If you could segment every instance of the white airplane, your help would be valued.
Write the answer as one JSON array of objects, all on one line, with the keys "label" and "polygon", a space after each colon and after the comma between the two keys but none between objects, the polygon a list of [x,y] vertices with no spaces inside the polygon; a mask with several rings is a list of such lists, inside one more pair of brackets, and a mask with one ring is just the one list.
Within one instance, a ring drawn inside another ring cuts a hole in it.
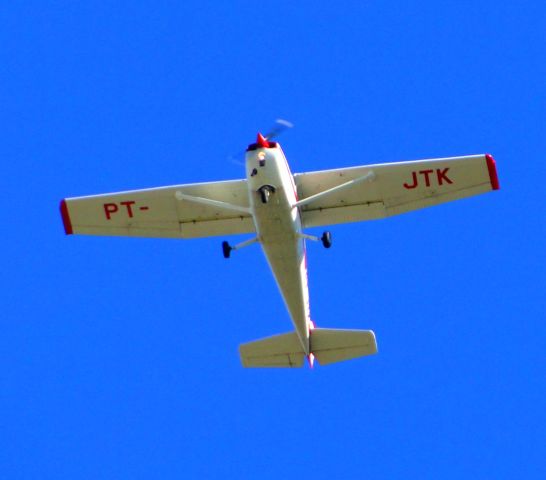
[{"label": "white airplane", "polygon": [[181,185],[65,199],[61,201],[60,208],[66,234],[77,234],[144,237],[190,238],[247,233],[254,234],[250,239],[236,245],[223,241],[222,246],[223,256],[229,259],[231,252],[256,242],[261,244],[296,330],[239,345],[242,364],[246,367],[301,367],[306,356],[311,367],[315,358],[322,365],[376,353],[377,347],[373,331],[316,328],[310,316],[305,240],[321,241],[324,247],[329,248],[332,242],[330,233],[325,231],[321,238],[304,233],[305,228],[382,218],[498,189],[499,185],[495,162],[492,156],[487,154],[361,166],[296,174],[292,174],[280,145],[258,133],[256,142],[248,146],[246,153],[246,179]]}]

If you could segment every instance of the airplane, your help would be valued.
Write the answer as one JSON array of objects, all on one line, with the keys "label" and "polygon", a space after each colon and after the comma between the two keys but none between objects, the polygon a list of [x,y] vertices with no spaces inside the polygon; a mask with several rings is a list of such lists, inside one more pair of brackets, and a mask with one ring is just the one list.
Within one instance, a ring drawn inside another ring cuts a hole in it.
[{"label": "airplane", "polygon": [[332,235],[326,230],[320,238],[304,232],[308,228],[383,218],[499,189],[499,183],[495,161],[492,155],[486,154],[369,165],[292,174],[280,144],[271,140],[272,136],[258,133],[256,141],[247,147],[245,157],[246,179],[187,184],[63,199],[59,205],[66,234],[177,238],[185,239],[251,233],[251,238],[235,245],[222,241],[222,254],[227,259],[235,251],[255,243],[260,243],[294,326],[293,331],[245,343],[238,346],[243,367],[301,367],[306,357],[311,368],[316,360],[320,366],[377,353],[377,345],[374,331],[364,330],[317,328],[310,316],[306,247],[306,240],[321,242],[326,249],[332,246]]}]

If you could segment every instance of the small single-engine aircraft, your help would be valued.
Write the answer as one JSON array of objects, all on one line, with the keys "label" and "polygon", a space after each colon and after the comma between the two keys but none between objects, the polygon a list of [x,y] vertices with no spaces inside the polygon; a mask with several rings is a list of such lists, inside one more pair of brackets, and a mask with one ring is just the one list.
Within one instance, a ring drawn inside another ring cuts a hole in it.
[{"label": "small single-engine aircraft", "polygon": [[246,151],[246,179],[190,184],[64,199],[60,207],[66,234],[78,234],[145,237],[193,238],[246,233],[253,234],[252,238],[235,245],[222,242],[223,257],[229,258],[232,252],[256,242],[261,244],[296,330],[239,345],[239,351],[244,367],[301,367],[306,356],[311,367],[315,358],[322,365],[377,353],[375,334],[370,330],[353,330],[316,328],[310,316],[305,240],[321,241],[324,247],[330,248],[332,241],[329,231],[318,237],[303,232],[306,228],[382,218],[498,189],[499,185],[494,158],[488,154],[361,166],[296,174],[292,174],[280,145],[267,136],[258,133],[256,142],[249,145]]}]

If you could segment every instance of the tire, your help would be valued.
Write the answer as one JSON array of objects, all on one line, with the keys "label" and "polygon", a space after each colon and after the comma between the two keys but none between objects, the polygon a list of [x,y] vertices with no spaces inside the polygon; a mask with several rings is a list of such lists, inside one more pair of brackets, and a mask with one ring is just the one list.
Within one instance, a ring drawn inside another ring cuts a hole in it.
[{"label": "tire", "polygon": [[222,247],[223,255],[225,259],[229,259],[232,248],[231,247],[227,241],[223,241],[222,243]]},{"label": "tire", "polygon": [[324,232],[321,238],[322,243],[324,247],[325,248],[330,248],[332,245],[332,237],[330,232],[326,231],[327,232]]}]

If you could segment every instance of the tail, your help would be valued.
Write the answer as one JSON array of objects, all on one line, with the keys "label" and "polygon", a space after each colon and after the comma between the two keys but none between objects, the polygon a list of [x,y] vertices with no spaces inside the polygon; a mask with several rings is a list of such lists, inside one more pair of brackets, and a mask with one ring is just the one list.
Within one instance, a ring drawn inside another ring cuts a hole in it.
[{"label": "tail", "polygon": [[[370,330],[356,330],[316,328],[310,331],[310,352],[320,365],[325,365],[377,353],[377,346],[374,332]],[[239,346],[241,360],[244,367],[302,367],[306,354],[295,331],[246,343]]]}]

